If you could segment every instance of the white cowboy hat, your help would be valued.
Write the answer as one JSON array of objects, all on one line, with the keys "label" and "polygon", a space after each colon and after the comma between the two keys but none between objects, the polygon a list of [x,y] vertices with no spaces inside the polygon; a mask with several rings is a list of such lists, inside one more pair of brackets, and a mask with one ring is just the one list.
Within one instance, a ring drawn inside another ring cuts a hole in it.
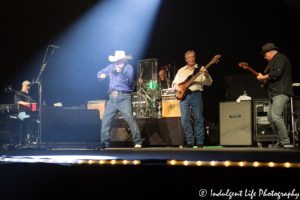
[{"label": "white cowboy hat", "polygon": [[111,56],[110,54],[109,59],[110,62],[115,62],[119,60],[126,59],[132,59],[132,56],[131,55],[127,56],[125,55],[125,51],[115,51],[115,56]]}]

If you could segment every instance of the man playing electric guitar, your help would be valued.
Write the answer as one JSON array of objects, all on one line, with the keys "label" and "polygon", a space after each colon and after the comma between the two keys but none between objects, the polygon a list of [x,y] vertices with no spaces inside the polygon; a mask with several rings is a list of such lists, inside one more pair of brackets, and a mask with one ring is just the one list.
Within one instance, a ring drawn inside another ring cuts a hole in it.
[{"label": "man playing electric guitar", "polygon": [[195,126],[196,132],[195,134],[197,143],[199,148],[203,148],[204,136],[204,126],[203,122],[204,122],[202,114],[202,93],[204,85],[210,86],[212,83],[212,79],[208,73],[208,72],[203,66],[200,70],[200,66],[197,65],[195,61],[195,52],[191,50],[186,52],[185,58],[187,65],[183,67],[178,71],[172,84],[174,89],[180,91],[178,85],[186,80],[190,75],[195,74],[202,70],[202,74],[195,79],[194,81],[188,88],[185,98],[181,100],[180,104],[181,118],[182,125],[186,136],[187,143],[186,148],[193,148],[194,143],[193,131],[190,122],[190,106],[192,107],[195,121]]},{"label": "man playing electric guitar", "polygon": [[269,73],[265,75],[260,74],[256,77],[259,81],[263,81],[268,80],[268,92],[270,101],[269,104],[268,113],[267,117],[270,123],[272,129],[277,139],[277,143],[272,147],[278,148],[283,147],[284,144],[289,144],[290,142],[285,124],[283,118],[282,114],[284,109],[284,106],[289,99],[289,97],[293,96],[292,79],[292,70],[291,65],[288,58],[283,54],[277,51],[278,47],[277,47],[272,43],[267,43],[262,47],[262,51],[261,53],[268,62],[273,61],[272,65],[270,65],[270,69]]}]

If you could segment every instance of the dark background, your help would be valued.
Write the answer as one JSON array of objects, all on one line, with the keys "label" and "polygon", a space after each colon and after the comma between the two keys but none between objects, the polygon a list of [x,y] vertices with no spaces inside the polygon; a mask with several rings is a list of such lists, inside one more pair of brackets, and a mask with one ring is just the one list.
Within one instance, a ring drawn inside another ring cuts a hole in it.
[{"label": "dark background", "polygon": [[[259,53],[263,44],[271,42],[280,47],[279,51],[288,56],[293,68],[293,82],[299,82],[298,58],[300,42],[299,37],[300,33],[299,24],[300,16],[299,12],[300,4],[297,0],[249,0],[237,1],[231,0],[223,1],[212,0],[208,1],[186,0],[164,0],[160,7],[148,46],[145,46],[146,52],[144,56],[132,59],[129,63],[136,69],[137,60],[142,59],[157,58],[175,61],[178,68],[185,65],[184,53],[188,50],[195,50],[197,63],[205,65],[218,53],[222,56],[218,65],[213,65],[208,69],[213,81],[213,85],[204,88],[203,98],[204,104],[204,117],[210,121],[218,123],[219,119],[219,102],[227,100],[225,96],[225,76],[251,74],[237,65],[241,62],[247,62],[255,71],[262,72],[268,63]],[[100,63],[92,63],[99,68],[93,68],[82,60],[82,67],[78,70],[68,65],[67,59],[75,59],[84,56],[87,49],[83,49],[80,53],[75,56],[71,55],[67,57],[59,56],[64,47],[57,43],[53,43],[54,39],[73,22],[99,2],[94,0],[66,0],[62,1],[38,0],[16,0],[14,1],[2,1],[0,11],[1,24],[0,41],[0,64],[1,68],[0,87],[0,104],[13,103],[13,93],[5,93],[4,89],[10,85],[16,90],[20,90],[23,81],[35,79],[38,75],[47,46],[51,44],[61,46],[61,49],[57,49],[43,72],[43,97],[49,106],[57,102],[62,102],[64,106],[79,106],[89,100],[98,99],[108,99],[105,83],[99,82],[96,77],[97,72],[109,64],[107,58],[112,52],[100,56],[107,61]],[[31,92],[33,96],[37,96],[37,88],[34,84]],[[236,93],[242,94],[246,88]],[[249,97],[255,95],[248,92]],[[32,62],[35,58],[39,62]],[[250,82],[248,87],[252,87]]]}]

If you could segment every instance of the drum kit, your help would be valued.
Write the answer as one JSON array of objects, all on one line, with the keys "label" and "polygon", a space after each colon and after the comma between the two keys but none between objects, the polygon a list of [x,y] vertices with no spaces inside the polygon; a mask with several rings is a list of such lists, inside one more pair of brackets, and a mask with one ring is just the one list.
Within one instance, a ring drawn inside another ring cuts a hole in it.
[{"label": "drum kit", "polygon": [[152,84],[154,86],[150,89],[149,88],[149,84],[151,85],[151,83],[149,83],[148,84],[148,90],[146,91],[142,88],[137,92],[132,93],[132,112],[134,117],[137,118],[160,118],[161,116],[161,92],[160,88],[158,84]]}]

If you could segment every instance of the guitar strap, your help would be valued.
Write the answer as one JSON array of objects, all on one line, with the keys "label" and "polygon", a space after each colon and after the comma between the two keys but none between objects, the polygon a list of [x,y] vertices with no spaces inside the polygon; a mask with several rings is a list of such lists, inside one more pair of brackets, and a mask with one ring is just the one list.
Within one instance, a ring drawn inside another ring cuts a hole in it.
[{"label": "guitar strap", "polygon": [[202,65],[198,65],[198,68],[195,68],[193,73],[193,77],[194,76],[199,72],[202,67]]},{"label": "guitar strap", "polygon": [[264,72],[266,74],[270,68],[274,61],[275,60],[271,60],[265,69]]}]

